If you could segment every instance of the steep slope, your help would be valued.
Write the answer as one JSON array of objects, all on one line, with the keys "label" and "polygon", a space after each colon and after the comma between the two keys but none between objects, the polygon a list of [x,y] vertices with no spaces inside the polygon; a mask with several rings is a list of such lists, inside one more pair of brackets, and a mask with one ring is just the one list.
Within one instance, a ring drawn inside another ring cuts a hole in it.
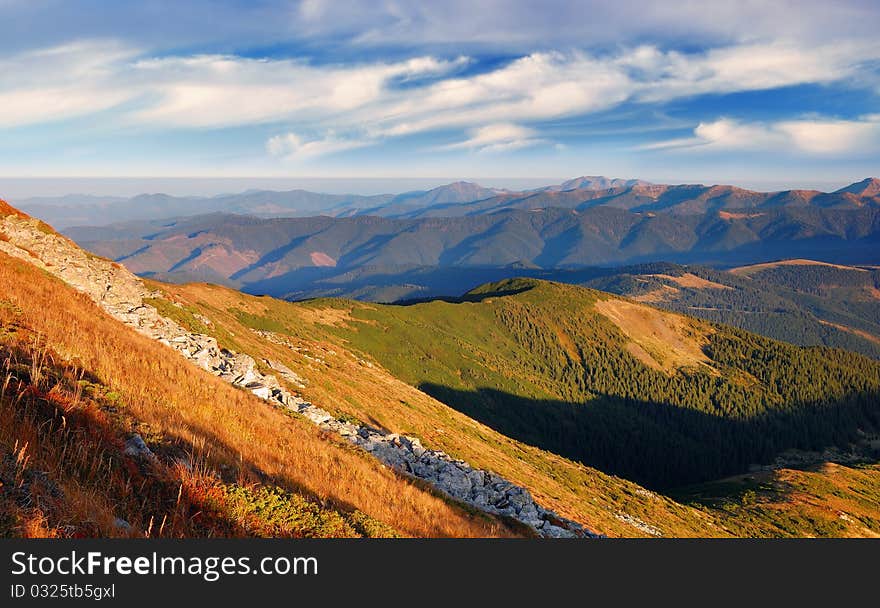
[{"label": "steep slope", "polygon": [[[571,530],[575,521],[609,535],[717,536],[738,533],[781,535],[778,512],[752,502],[735,509],[736,495],[717,507],[683,494],[690,507],[606,472],[622,470],[659,488],[686,480],[711,479],[756,463],[861,459],[870,456],[869,436],[877,427],[876,403],[880,374],[875,363],[837,351],[797,349],[596,292],[539,281],[511,281],[483,286],[462,302],[431,302],[406,306],[377,306],[336,299],[293,304],[206,285],[144,285],[111,262],[88,256],[35,220],[7,215],[0,247],[28,262],[12,262],[32,271],[34,263],[83,287],[109,312],[123,316],[144,333],[166,339],[172,348],[213,374],[262,398],[248,412],[277,412],[298,425],[310,419],[324,431],[320,439],[340,448],[335,436],[371,452],[379,460],[419,478],[419,462],[439,462],[432,480],[452,496],[480,496],[469,473],[480,470],[479,481],[499,488],[484,507],[519,519],[529,509],[551,508],[541,525]],[[256,468],[256,485],[241,484],[241,455],[236,469],[233,455],[232,474],[211,485],[212,509],[246,519],[252,534],[392,534],[388,519],[333,502],[338,486],[322,504],[311,502],[307,481],[292,488],[273,471]],[[839,512],[870,524],[843,529],[807,517],[795,528],[798,534],[867,534],[876,512],[850,502]],[[800,494],[785,501],[805,513],[830,496],[819,492],[835,480],[823,469],[808,484],[818,495]],[[17,505],[0,504],[0,514],[12,513],[10,529],[49,533],[38,514],[23,513]],[[487,525],[493,534],[512,532],[502,524],[474,513],[465,516],[472,526]],[[175,447],[144,433],[161,463]],[[42,482],[16,464],[7,470],[43,493]],[[264,504],[263,491],[286,506],[265,512],[248,505]],[[39,299],[28,293],[10,307],[16,316]],[[132,435],[121,434],[125,449],[148,459]],[[692,275],[678,280],[709,289],[711,281]],[[289,526],[302,509],[312,514],[301,528]],[[111,376],[123,388],[132,369]],[[177,524],[159,531],[195,534]],[[190,374],[190,395],[203,374]],[[870,472],[858,488],[869,488],[874,478]],[[806,451],[841,446],[813,457]],[[800,475],[799,470],[779,469],[777,475]],[[140,306],[126,308],[132,297],[141,297]],[[416,462],[400,458],[403,454],[420,454]],[[252,452],[271,447],[247,447],[248,465]],[[461,507],[439,501],[454,514]],[[598,466],[606,473],[560,455]],[[242,527],[232,527],[226,534],[241,534]],[[220,420],[199,427],[213,430]],[[363,451],[343,452],[364,459]],[[226,471],[214,461],[208,469]],[[43,261],[48,251],[62,253]],[[55,333],[48,342],[62,343]]]},{"label": "steep slope", "polygon": [[880,179],[876,178],[867,178],[863,180],[849,185],[834,192],[837,193],[848,193],[863,197],[876,197],[880,196]]},{"label": "steep slope", "polygon": [[[224,381],[226,373],[199,373],[172,349],[147,337],[178,326],[148,305],[129,306],[145,290],[138,280],[116,264],[88,255],[44,225],[3,205],[0,220],[0,314],[4,377],[0,399],[3,490],[0,511],[4,535],[233,535],[354,536],[361,535],[480,536],[517,533],[496,519],[466,509],[387,469],[372,457],[328,435],[285,407],[273,407],[257,397],[259,391],[243,391]],[[127,315],[140,324],[138,333],[112,317]],[[207,355],[247,362],[228,351],[212,354]],[[51,276],[56,273],[83,291],[78,292]],[[253,369],[245,365],[245,373],[257,378]],[[233,378],[239,386],[250,382]]]}]

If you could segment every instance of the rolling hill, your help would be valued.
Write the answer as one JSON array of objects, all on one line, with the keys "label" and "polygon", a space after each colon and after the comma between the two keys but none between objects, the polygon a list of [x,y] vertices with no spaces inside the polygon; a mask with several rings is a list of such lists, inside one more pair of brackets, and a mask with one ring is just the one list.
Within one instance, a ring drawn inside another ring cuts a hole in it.
[{"label": "rolling hill", "polygon": [[204,197],[193,196],[183,197],[157,193],[127,197],[102,197],[87,195],[73,195],[24,199],[17,203],[20,208],[61,228],[117,222],[160,219],[172,216],[188,216],[219,212],[244,214],[262,217],[288,217],[324,214],[335,216],[410,212],[437,205],[468,202],[499,195],[505,191],[467,182],[456,182],[423,191],[414,191],[397,194],[366,195],[317,193],[299,189],[287,191],[250,190],[241,193]]},{"label": "rolling hill", "polygon": [[[336,329],[353,345],[370,353],[396,375],[447,404],[511,436],[618,475],[658,488],[719,478],[771,460],[789,448],[816,450],[828,445],[856,441],[860,433],[876,426],[880,363],[842,350],[798,348],[734,329],[660,311],[640,303],[573,286],[526,279],[515,279],[479,287],[457,302],[430,302],[400,306],[354,305],[350,314],[361,322]],[[303,303],[313,307],[339,306],[332,300]],[[382,338],[389,333],[399,337],[392,341]]]},{"label": "rolling hill", "polygon": [[[744,456],[740,469],[758,468],[758,475],[802,476],[813,470],[811,486],[836,483],[821,472],[829,459],[877,493],[880,481],[871,465],[871,422],[834,447],[821,448],[828,417],[841,421],[854,412],[840,400],[819,411],[805,404],[801,415],[790,418],[782,394],[800,384],[802,369],[850,369],[843,382],[873,382],[861,372],[878,368],[878,363],[831,349],[804,350],[644,307],[663,329],[657,339],[646,339],[652,332],[638,330],[632,339],[603,314],[585,315],[578,305],[610,296],[576,287],[529,281],[486,285],[461,303],[437,301],[392,307],[332,298],[295,303],[243,294],[213,284],[158,285],[184,320],[198,330],[204,319],[229,331],[236,347],[257,357],[282,357],[305,381],[302,393],[316,403],[330,403],[336,416],[365,421],[397,433],[415,435],[455,456],[500,472],[524,486],[557,512],[610,535],[725,535],[734,529],[767,535],[864,534],[880,531],[880,514],[875,510],[848,523],[838,520],[831,494],[790,495],[783,486],[744,505],[739,487],[705,488],[672,491],[677,501],[606,472],[651,460],[642,453],[653,442],[671,441],[674,449],[657,448],[656,461],[682,473],[681,462],[701,462],[690,450],[718,451],[718,446],[746,437],[761,438],[764,430],[808,426],[818,441],[807,449],[772,447],[776,439],[758,440],[761,445],[730,449]],[[694,347],[690,331],[723,331],[726,339],[758,346],[756,365],[769,371],[774,361],[792,372],[776,386],[767,374],[752,376],[753,368],[736,360],[723,364]],[[653,383],[682,386],[701,385],[700,372],[705,369],[706,388],[723,407],[718,420],[689,411],[678,417],[645,397]],[[643,397],[631,400],[602,394],[590,398],[567,382],[587,368],[565,357],[584,343],[592,341],[598,352],[590,361],[597,377],[617,378]],[[568,442],[606,450],[609,462],[597,469],[557,455]],[[554,329],[539,336],[540,352],[509,316],[498,311],[507,309]],[[791,522],[782,530],[777,508],[823,516]],[[755,389],[773,412],[743,414]],[[705,460],[738,468],[727,449]],[[548,309],[568,318],[564,327],[544,314]],[[763,465],[751,461],[755,450],[767,450]],[[566,370],[559,376],[546,372],[551,367]],[[711,490],[714,502],[709,506],[703,499]],[[691,432],[691,442],[677,434]],[[872,410],[873,397],[862,403]],[[627,300],[610,300],[625,308]]]}]

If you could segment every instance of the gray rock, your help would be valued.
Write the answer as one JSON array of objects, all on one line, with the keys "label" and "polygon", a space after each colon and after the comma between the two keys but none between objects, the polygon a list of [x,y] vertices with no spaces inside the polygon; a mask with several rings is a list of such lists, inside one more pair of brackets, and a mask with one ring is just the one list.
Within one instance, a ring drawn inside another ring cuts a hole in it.
[{"label": "gray rock", "polygon": [[129,532],[133,529],[130,523],[123,519],[116,516],[113,523],[114,527],[124,532]]},{"label": "gray rock", "polygon": [[135,434],[127,440],[124,447],[124,454],[139,459],[151,462],[156,461],[156,457],[145,443],[140,435]]}]

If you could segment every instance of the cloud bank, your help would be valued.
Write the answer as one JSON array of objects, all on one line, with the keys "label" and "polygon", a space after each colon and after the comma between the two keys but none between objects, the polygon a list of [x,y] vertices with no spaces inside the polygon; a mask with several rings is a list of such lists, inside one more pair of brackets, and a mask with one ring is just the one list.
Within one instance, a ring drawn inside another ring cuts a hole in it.
[{"label": "cloud bank", "polygon": [[[277,148],[287,132],[305,143],[286,145],[296,156],[326,154],[392,138],[451,129],[465,130],[471,138],[446,147],[516,149],[543,139],[531,124],[608,110],[626,102],[649,104],[704,95],[771,89],[802,84],[828,83],[854,78],[865,61],[880,60],[880,42],[805,48],[784,44],[747,44],[689,53],[642,45],[608,54],[592,54],[582,51],[532,53],[485,71],[462,76],[458,72],[472,61],[466,57],[447,59],[428,56],[348,65],[316,65],[302,60],[213,55],[150,57],[121,43],[95,41],[31,51],[0,60],[0,127],[14,127],[92,115],[113,109],[116,124],[144,128],[209,129],[278,123],[287,127],[270,140],[269,149]],[[817,123],[811,127],[799,123],[775,128],[806,149],[837,146],[830,139],[841,139],[847,124]],[[741,130],[755,127],[722,123],[698,126],[697,140],[718,145],[748,136]]]}]

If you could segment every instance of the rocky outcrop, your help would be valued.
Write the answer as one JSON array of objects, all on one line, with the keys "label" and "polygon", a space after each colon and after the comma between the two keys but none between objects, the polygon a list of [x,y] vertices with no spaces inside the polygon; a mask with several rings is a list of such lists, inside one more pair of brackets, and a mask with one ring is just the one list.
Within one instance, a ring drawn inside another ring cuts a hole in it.
[{"label": "rocky outcrop", "polygon": [[[175,350],[192,363],[226,381],[278,406],[292,410],[328,432],[335,433],[399,472],[425,481],[455,499],[492,514],[510,517],[530,527],[543,537],[593,537],[598,536],[575,521],[565,519],[539,505],[527,490],[492,472],[478,469],[441,451],[428,449],[422,445],[418,438],[386,433],[366,425],[339,420],[327,411],[304,400],[286,389],[275,376],[262,373],[251,356],[221,348],[214,337],[190,332],[175,322],[162,316],[143,300],[161,296],[145,287],[140,279],[116,263],[90,255],[62,236],[42,228],[37,220],[10,215],[0,219],[0,231],[7,239],[0,239],[0,250],[35,264],[88,295],[113,317]],[[263,360],[266,366],[292,385],[302,388],[306,383],[292,370],[277,361]],[[135,434],[126,444],[125,451],[147,462],[155,458],[141,438]]]}]

